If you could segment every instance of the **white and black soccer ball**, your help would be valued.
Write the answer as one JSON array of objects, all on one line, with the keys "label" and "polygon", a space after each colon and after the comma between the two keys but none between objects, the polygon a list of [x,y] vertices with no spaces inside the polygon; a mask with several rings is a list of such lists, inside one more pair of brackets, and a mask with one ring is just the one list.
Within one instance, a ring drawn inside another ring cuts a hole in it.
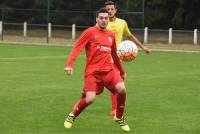
[{"label": "white and black soccer ball", "polygon": [[136,58],[138,53],[138,49],[135,43],[129,40],[124,40],[126,41],[123,41],[118,45],[117,50],[117,54],[119,58],[123,61],[132,61]]}]

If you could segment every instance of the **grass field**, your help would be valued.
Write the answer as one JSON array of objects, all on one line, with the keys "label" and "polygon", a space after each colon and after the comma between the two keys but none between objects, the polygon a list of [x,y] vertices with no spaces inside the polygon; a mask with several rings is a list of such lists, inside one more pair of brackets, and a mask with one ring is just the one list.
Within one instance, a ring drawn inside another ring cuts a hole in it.
[{"label": "grass field", "polygon": [[[43,46],[33,46],[0,44],[0,130],[0,134],[119,134],[124,133],[108,114],[110,111],[110,100],[109,93],[106,89],[103,94],[97,97],[96,102],[86,109],[76,120],[72,129],[68,130],[63,127],[63,122],[65,118],[65,114],[70,112],[73,106],[78,99],[80,95],[83,83],[84,53],[80,55],[75,64],[75,70],[72,76],[66,76],[63,70],[70,48],[63,47]],[[145,55],[141,51],[135,62],[124,63],[128,76],[125,82],[127,87],[127,103],[126,116],[131,128],[131,134],[200,134],[200,53],[153,52],[149,55]]]}]

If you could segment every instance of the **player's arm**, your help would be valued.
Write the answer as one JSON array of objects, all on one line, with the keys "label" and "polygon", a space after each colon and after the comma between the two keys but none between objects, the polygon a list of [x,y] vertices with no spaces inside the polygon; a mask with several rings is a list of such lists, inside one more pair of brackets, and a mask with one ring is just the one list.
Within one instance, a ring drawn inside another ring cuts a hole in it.
[{"label": "player's arm", "polygon": [[142,44],[134,35],[132,35],[128,37],[130,41],[131,40],[132,41],[139,47],[147,53],[150,53],[151,51],[151,50],[143,45]]},{"label": "player's arm", "polygon": [[82,50],[88,42],[89,38],[89,34],[86,30],[85,32],[83,32],[74,46],[74,47],[71,52],[68,59],[66,64],[64,70],[68,75],[71,75],[73,72],[73,65],[76,59]]},{"label": "player's arm", "polygon": [[124,33],[123,34],[128,37],[128,39],[132,41],[139,47],[147,53],[150,53],[152,51],[150,49],[146,47],[132,34],[131,33],[125,20],[125,24]]},{"label": "player's arm", "polygon": [[116,49],[116,45],[115,41],[113,41],[112,50],[111,51],[111,55],[113,59],[114,63],[119,70],[120,72],[121,77],[122,75],[123,80],[126,76],[125,70],[117,54]]}]

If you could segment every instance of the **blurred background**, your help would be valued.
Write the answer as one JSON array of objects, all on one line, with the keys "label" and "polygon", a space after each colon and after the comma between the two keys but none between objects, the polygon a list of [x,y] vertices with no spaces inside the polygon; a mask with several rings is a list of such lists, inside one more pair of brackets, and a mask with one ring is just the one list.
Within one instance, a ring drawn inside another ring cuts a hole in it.
[{"label": "blurred background", "polygon": [[[73,44],[73,42],[80,34],[84,29],[95,24],[95,13],[97,9],[104,6],[105,0],[77,0],[79,1],[71,0],[31,0],[30,1],[24,0],[13,1],[11,0],[0,0],[0,28],[1,42],[14,42],[37,43],[60,44],[60,45]],[[158,43],[165,44],[200,44],[200,35],[199,31],[200,25],[200,0],[194,0],[190,1],[186,0],[125,0],[112,0],[117,3],[118,10],[118,14],[117,16],[126,20],[131,30],[140,40],[146,44],[154,44]],[[172,38],[168,37],[172,34]]]}]

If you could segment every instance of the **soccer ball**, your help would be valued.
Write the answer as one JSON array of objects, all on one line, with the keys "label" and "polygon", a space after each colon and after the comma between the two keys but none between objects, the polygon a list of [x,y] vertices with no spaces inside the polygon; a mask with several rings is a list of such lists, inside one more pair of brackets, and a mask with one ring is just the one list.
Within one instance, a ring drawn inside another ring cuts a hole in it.
[{"label": "soccer ball", "polygon": [[119,58],[123,61],[132,61],[137,57],[138,49],[135,43],[129,40],[124,40],[126,41],[122,41],[117,48],[117,54]]}]

